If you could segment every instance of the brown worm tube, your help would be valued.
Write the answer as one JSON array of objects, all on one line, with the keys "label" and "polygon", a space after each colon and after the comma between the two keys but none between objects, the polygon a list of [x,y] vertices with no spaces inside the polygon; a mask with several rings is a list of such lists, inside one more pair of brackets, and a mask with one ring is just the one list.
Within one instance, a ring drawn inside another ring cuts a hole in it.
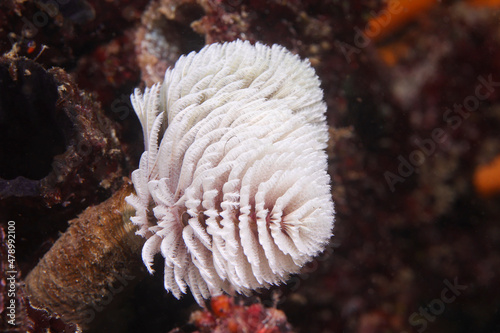
[{"label": "brown worm tube", "polygon": [[61,317],[64,321],[77,324],[83,329],[87,329],[96,316],[100,312],[113,300],[114,296],[141,279],[143,274],[140,256],[143,239],[135,234],[136,227],[128,220],[134,210],[123,199],[133,191],[131,183],[127,182],[124,186],[105,202],[88,208],[74,220],[70,221],[70,225],[66,232],[59,238],[25,279],[25,285],[32,306],[44,309]]}]

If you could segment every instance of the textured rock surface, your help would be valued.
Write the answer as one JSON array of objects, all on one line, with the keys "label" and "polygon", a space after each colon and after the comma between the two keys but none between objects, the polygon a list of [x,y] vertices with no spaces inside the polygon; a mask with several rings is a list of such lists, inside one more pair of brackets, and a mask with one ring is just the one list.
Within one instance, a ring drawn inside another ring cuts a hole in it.
[{"label": "textured rock surface", "polygon": [[0,154],[2,162],[0,170],[0,207],[2,218],[15,220],[19,229],[24,231],[24,237],[18,240],[18,244],[23,250],[17,258],[29,265],[35,264],[24,261],[31,251],[39,251],[44,239],[40,237],[41,232],[47,238],[56,237],[58,232],[64,229],[66,221],[87,206],[101,201],[121,186],[124,169],[125,158],[116,135],[116,127],[102,112],[100,106],[91,95],[81,90],[64,70],[57,68],[46,70],[39,64],[29,59],[12,56],[0,57],[0,68],[2,99],[0,105],[0,147]]},{"label": "textured rock surface", "polygon": [[[214,332],[221,333],[246,332],[271,333],[292,333],[293,329],[287,320],[286,316],[282,311],[272,307],[264,307],[261,303],[257,303],[246,305],[241,300],[237,301],[225,295],[212,298],[209,308],[202,311],[196,311],[191,314],[188,325],[193,326],[196,332],[203,333],[210,333]],[[193,332],[192,328],[176,328],[169,333],[176,333]]]}]

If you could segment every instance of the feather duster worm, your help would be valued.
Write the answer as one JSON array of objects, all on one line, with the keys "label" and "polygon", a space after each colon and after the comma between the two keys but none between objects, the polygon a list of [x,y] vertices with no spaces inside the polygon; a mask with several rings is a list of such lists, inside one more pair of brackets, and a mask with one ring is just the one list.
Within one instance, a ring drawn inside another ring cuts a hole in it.
[{"label": "feather duster worm", "polygon": [[143,95],[138,89],[130,98],[143,127],[145,146],[139,168],[131,174],[136,193],[125,200],[136,208],[136,216],[130,220],[139,227],[138,233],[147,239],[142,251],[143,261],[152,274],[153,257],[160,252],[164,258],[165,288],[179,298],[188,286],[198,303],[223,291],[248,294],[252,290],[283,282],[323,250],[331,237],[334,218],[325,150],[329,135],[325,115],[326,108],[319,80],[308,61],[302,61],[283,47],[236,41],[222,44],[212,44],[179,59],[173,68],[166,70],[164,82],[146,89]]}]

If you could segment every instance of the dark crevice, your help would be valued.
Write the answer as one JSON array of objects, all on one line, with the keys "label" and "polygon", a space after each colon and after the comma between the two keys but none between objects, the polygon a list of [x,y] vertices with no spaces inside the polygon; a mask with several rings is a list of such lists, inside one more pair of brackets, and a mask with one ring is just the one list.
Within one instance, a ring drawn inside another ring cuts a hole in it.
[{"label": "dark crevice", "polygon": [[55,156],[62,153],[66,150],[66,136],[60,128],[68,128],[62,124],[68,124],[69,120],[63,111],[58,109],[56,103],[59,95],[57,85],[53,78],[40,66],[22,59],[14,63],[0,63],[0,133],[0,177],[7,180],[14,179],[20,176],[34,180],[40,180],[49,174],[52,168],[52,163]]}]

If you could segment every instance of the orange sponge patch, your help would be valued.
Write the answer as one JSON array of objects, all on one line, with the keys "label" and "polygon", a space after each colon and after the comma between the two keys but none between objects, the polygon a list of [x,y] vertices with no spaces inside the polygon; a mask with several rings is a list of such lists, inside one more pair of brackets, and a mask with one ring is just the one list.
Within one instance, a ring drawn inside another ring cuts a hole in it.
[{"label": "orange sponge patch", "polygon": [[490,163],[486,165],[479,166],[476,170],[474,174],[474,185],[477,192],[484,196],[490,196],[500,192],[500,154]]}]

